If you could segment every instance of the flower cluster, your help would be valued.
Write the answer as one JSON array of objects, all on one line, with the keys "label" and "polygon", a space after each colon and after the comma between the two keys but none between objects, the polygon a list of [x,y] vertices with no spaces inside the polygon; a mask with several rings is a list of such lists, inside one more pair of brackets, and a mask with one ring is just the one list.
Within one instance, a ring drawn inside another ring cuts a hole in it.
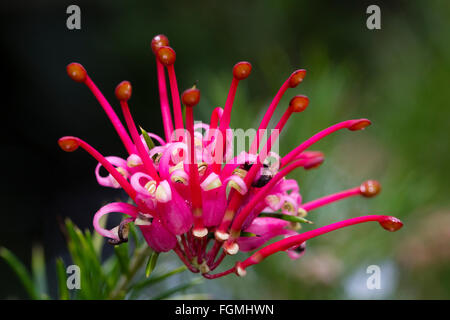
[{"label": "flower cluster", "polygon": [[[310,146],[334,132],[344,129],[352,131],[365,129],[371,122],[366,119],[354,119],[335,124],[316,134],[282,157],[272,151],[272,147],[290,117],[305,110],[310,102],[306,96],[296,95],[291,99],[288,107],[267,139],[268,125],[283,95],[288,89],[297,87],[304,79],[306,71],[302,69],[294,71],[283,84],[271,103],[258,128],[257,133],[248,151],[233,157],[233,139],[230,139],[230,117],[238,84],[251,74],[252,67],[249,62],[239,62],[233,68],[233,75],[229,92],[223,109],[218,107],[213,110],[209,124],[194,123],[193,110],[200,100],[200,92],[195,86],[183,92],[180,97],[174,66],[176,55],[165,35],[153,37],[151,48],[155,56],[161,109],[165,138],[136,128],[127,103],[132,94],[131,84],[125,80],[116,87],[115,94],[120,103],[127,130],[108,102],[80,64],[72,63],[67,66],[68,75],[74,80],[87,85],[102,106],[122,141],[128,154],[126,158],[112,156],[106,157],[80,138],[68,136],[59,139],[59,145],[64,151],[71,152],[81,147],[99,162],[95,170],[97,181],[101,186],[124,189],[134,204],[117,202],[106,204],[94,216],[94,229],[115,245],[128,241],[128,224],[133,223],[138,226],[149,246],[157,252],[174,251],[192,272],[199,272],[206,278],[212,279],[233,273],[243,277],[248,267],[279,251],[286,251],[293,260],[304,254],[306,240],[343,227],[375,220],[386,230],[395,231],[402,227],[401,221],[394,217],[382,215],[370,215],[350,219],[298,234],[301,223],[312,223],[305,218],[310,211],[339,200],[358,195],[371,198],[381,190],[377,181],[369,180],[356,187],[309,202],[303,202],[297,181],[285,178],[293,170],[300,167],[307,169],[318,167],[324,160],[322,152],[307,150]],[[240,251],[255,251],[252,255],[229,270],[212,274],[226,256],[235,254]],[[127,216],[117,227],[110,230],[103,228],[99,222],[101,217],[110,213],[121,213]],[[261,248],[268,241],[280,235],[283,239]],[[168,76],[172,106],[171,111],[166,80],[166,71]],[[101,166],[108,171],[107,177],[100,174]]]}]

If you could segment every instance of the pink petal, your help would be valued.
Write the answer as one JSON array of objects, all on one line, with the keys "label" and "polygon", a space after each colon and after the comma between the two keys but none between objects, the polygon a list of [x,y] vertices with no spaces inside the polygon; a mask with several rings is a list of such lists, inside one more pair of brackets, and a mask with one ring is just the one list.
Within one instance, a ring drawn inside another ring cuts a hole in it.
[{"label": "pink petal", "polygon": [[140,226],[141,231],[146,241],[151,248],[158,252],[165,252],[169,251],[175,247],[177,242],[176,237],[165,228],[159,220],[155,218],[150,226]]},{"label": "pink petal", "polygon": [[101,217],[107,214],[112,213],[119,213],[126,214],[132,217],[132,218],[136,218],[139,211],[137,207],[126,203],[118,202],[113,202],[115,203],[110,203],[104,206],[96,212],[94,216],[93,223],[95,230],[102,236],[117,240],[118,238],[114,233],[109,230],[102,228],[99,223]]},{"label": "pink petal", "polygon": [[[117,182],[111,175],[112,174],[108,174],[108,176],[104,177],[100,175],[100,168],[102,167],[101,163],[98,163],[95,169],[95,175],[98,183],[103,186],[108,187],[116,188],[117,189],[122,187]],[[105,157],[113,166],[122,168],[125,172],[126,174],[126,178],[127,178],[129,174],[127,165],[127,161],[121,158],[113,156],[107,156],[109,157]]]}]

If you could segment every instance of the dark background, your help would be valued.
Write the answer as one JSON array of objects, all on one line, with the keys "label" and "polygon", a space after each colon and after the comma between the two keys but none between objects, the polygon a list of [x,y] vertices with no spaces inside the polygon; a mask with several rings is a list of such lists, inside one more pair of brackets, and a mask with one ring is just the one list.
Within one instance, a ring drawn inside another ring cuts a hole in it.
[{"label": "dark background", "polygon": [[[228,1],[165,1],[103,1],[7,1],[1,3],[2,61],[2,170],[3,174],[0,245],[10,249],[28,264],[33,244],[43,244],[48,265],[52,266],[56,256],[66,256],[64,239],[59,231],[58,218],[71,217],[79,226],[91,228],[93,213],[103,204],[124,196],[116,191],[98,186],[93,173],[96,163],[83,152],[63,153],[56,144],[62,135],[76,135],[86,140],[106,155],[124,156],[123,147],[103,112],[88,89],[67,77],[65,67],[69,62],[80,62],[113,105],[117,106],[113,92],[119,82],[126,79],[133,84],[132,112],[137,122],[149,131],[162,135],[154,59],[148,44],[157,33],[166,33],[177,53],[176,68],[180,89],[189,88],[196,80],[202,92],[202,100],[195,117],[206,121],[213,108],[224,103],[231,76],[231,67],[239,60],[249,60],[253,65],[252,75],[239,89],[236,106],[233,111],[232,127],[255,127],[280,84],[296,68],[306,68],[308,74],[303,84],[281,100],[285,105],[293,94],[304,93],[311,98],[311,105],[282,136],[281,153],[285,153],[315,132],[333,123],[353,117],[369,117],[375,124],[363,133],[336,135],[315,147],[325,152],[328,160],[319,171],[297,174],[304,199],[308,200],[357,185],[368,178],[381,180],[383,193],[374,200],[352,199],[320,211],[312,218],[318,226],[358,214],[381,212],[399,216],[405,223],[405,228],[397,234],[387,234],[370,225],[335,234],[311,242],[308,252],[301,261],[293,261],[277,255],[251,270],[244,288],[240,279],[232,278],[207,283],[202,290],[223,293],[215,298],[450,298],[449,169],[449,125],[450,9],[448,1]],[[358,280],[369,264],[378,264],[386,269],[386,286],[378,293],[359,291]],[[9,267],[2,261],[0,265],[0,298],[23,298],[25,294]],[[382,14],[382,29],[373,31],[366,29],[366,9],[369,4],[379,4]],[[82,30],[66,29],[66,7],[74,3],[81,7]],[[48,278],[54,279],[50,266]]]}]

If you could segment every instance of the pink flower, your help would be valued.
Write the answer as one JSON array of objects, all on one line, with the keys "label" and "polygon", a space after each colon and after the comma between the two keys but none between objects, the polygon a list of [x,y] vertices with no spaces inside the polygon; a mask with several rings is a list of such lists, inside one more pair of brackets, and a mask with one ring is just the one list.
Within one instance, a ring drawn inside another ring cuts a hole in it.
[{"label": "pink flower", "polygon": [[[183,92],[180,99],[174,66],[176,55],[165,35],[157,35],[150,44],[155,55],[162,117],[164,126],[164,138],[144,131],[139,134],[129,109],[128,102],[132,94],[131,84],[125,80],[117,86],[115,93],[120,103],[127,129],[81,65],[73,62],[67,66],[67,72],[73,80],[86,84],[97,99],[111,121],[127,151],[126,157],[104,156],[80,138],[67,136],[57,141],[64,151],[71,152],[80,147],[93,156],[99,163],[95,170],[97,181],[102,186],[123,189],[134,203],[110,203],[100,209],[94,216],[94,228],[114,245],[127,241],[127,225],[132,222],[139,227],[149,246],[159,253],[174,250],[192,272],[201,272],[204,277],[211,279],[234,273],[242,277],[248,267],[279,251],[286,251],[293,260],[304,254],[306,240],[343,227],[375,220],[388,231],[397,231],[403,224],[396,218],[383,215],[373,215],[354,218],[298,234],[300,223],[311,223],[304,218],[308,212],[342,199],[357,195],[368,197],[376,195],[380,190],[378,182],[370,180],[357,187],[309,202],[303,203],[297,181],[285,178],[291,171],[300,167],[307,169],[318,167],[324,160],[322,152],[306,150],[312,145],[330,134],[343,129],[353,131],[365,129],[371,122],[366,119],[355,119],[337,123],[314,135],[283,157],[273,152],[272,147],[290,117],[305,110],[310,102],[306,96],[298,95],[293,97],[281,118],[264,143],[268,125],[286,89],[297,87],[304,79],[306,71],[301,69],[292,73],[278,91],[263,118],[249,150],[233,157],[233,132],[230,128],[230,117],[238,84],[251,74],[252,66],[247,62],[239,62],[233,68],[233,76],[229,93],[223,109],[219,107],[213,110],[209,124],[194,124],[193,109],[200,101],[200,91],[194,87]],[[235,254],[239,251],[255,251],[250,257],[224,272],[211,274],[227,255]],[[108,230],[101,227],[99,221],[102,216],[110,213],[121,213],[127,216],[116,228]],[[166,79],[166,69],[168,75],[172,105],[170,109]],[[280,235],[283,239],[261,248],[268,241]],[[109,172],[108,176],[100,176],[101,166]],[[183,120],[182,104],[186,107]],[[155,147],[151,139],[160,144]]]}]

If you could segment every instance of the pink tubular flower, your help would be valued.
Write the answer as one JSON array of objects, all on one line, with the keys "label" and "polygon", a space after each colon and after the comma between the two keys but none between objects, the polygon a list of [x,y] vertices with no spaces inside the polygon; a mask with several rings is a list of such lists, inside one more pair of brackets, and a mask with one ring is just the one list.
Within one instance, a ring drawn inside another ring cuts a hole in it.
[{"label": "pink tubular flower", "polygon": [[[306,71],[302,69],[293,72],[279,89],[262,120],[249,151],[233,156],[234,149],[230,118],[239,82],[251,75],[252,65],[247,62],[239,62],[234,66],[231,87],[223,109],[217,106],[212,113],[210,124],[194,124],[194,109],[200,99],[200,92],[195,86],[183,92],[180,98],[174,66],[176,55],[165,35],[158,35],[152,39],[151,48],[155,55],[161,109],[165,138],[137,129],[127,103],[132,94],[131,84],[125,80],[116,87],[115,94],[120,104],[126,127],[80,64],[72,63],[67,66],[67,72],[73,80],[87,85],[97,99],[111,121],[128,153],[124,158],[113,156],[106,157],[80,138],[69,136],[63,137],[57,142],[64,151],[71,152],[81,147],[99,162],[95,170],[97,181],[102,186],[123,189],[134,203],[110,203],[100,209],[94,216],[94,229],[115,245],[128,241],[128,224],[133,223],[139,227],[149,246],[157,252],[174,251],[192,272],[201,272],[205,278],[212,279],[234,273],[243,277],[247,268],[280,251],[286,251],[292,259],[298,258],[305,252],[305,241],[325,233],[348,226],[377,220],[384,229],[395,231],[402,227],[402,221],[390,216],[374,215],[353,218],[299,234],[300,223],[313,223],[305,219],[308,212],[348,197],[359,195],[371,197],[379,193],[381,188],[378,182],[369,180],[357,187],[303,203],[297,181],[285,178],[294,169],[301,167],[307,170],[318,167],[324,160],[322,152],[306,150],[312,145],[330,134],[343,129],[353,131],[365,129],[371,122],[366,119],[347,120],[331,126],[315,134],[282,158],[271,150],[289,118],[295,113],[303,112],[309,104],[309,98],[301,95],[294,96],[280,119],[265,142],[263,138],[268,131],[268,125],[283,95],[288,89],[297,87],[304,79]],[[240,251],[255,251],[250,257],[221,273],[211,274],[227,255],[233,255]],[[118,226],[110,230],[104,229],[99,222],[101,217],[110,213],[121,213],[127,216]],[[280,235],[283,239],[262,247],[268,241]],[[172,110],[166,83],[166,71],[169,79]],[[100,175],[101,166],[109,172],[107,176]],[[181,106],[186,107],[184,120]],[[156,147],[151,139],[160,143]]]}]

